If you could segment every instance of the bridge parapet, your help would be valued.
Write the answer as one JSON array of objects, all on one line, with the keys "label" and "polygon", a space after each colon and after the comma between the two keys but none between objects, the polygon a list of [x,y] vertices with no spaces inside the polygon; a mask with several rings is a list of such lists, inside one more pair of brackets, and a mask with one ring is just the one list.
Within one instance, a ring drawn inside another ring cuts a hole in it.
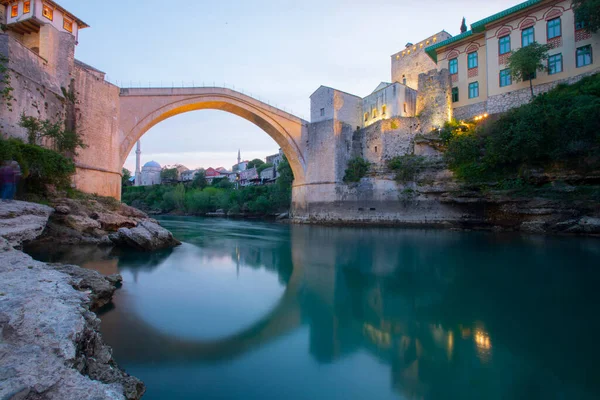
[{"label": "bridge parapet", "polygon": [[214,86],[204,86],[200,87],[174,87],[170,88],[164,87],[133,88],[120,88],[120,97],[137,96],[192,96],[207,93],[220,93],[224,95],[232,96],[238,98],[254,103],[280,116],[304,125],[309,125],[308,121],[296,115],[268,102],[263,101],[247,93],[230,88]]}]

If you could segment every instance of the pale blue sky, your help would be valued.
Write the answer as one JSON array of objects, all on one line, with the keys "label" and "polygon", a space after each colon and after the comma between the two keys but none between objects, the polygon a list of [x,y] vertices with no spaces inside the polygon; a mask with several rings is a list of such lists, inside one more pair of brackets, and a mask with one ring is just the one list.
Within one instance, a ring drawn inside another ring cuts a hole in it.
[{"label": "pale blue sky", "polygon": [[[212,1],[192,0],[169,2],[154,0],[58,0],[60,4],[92,27],[81,31],[75,57],[105,72],[110,81],[129,86],[129,82],[145,85],[207,83],[234,85],[308,119],[310,94],[323,84],[361,96],[369,94],[379,82],[390,80],[390,55],[403,48],[406,42],[416,42],[443,29],[454,35],[458,33],[462,17],[466,16],[468,24],[519,3],[519,0],[421,0],[415,1],[393,0],[248,0]],[[204,110],[176,116],[155,126],[142,138],[143,162],[153,159],[162,164],[181,163],[189,167],[232,166],[241,147],[243,159],[262,158],[277,151],[279,147],[267,134],[247,121],[223,112]],[[134,161],[130,156],[125,166],[133,170]]]}]

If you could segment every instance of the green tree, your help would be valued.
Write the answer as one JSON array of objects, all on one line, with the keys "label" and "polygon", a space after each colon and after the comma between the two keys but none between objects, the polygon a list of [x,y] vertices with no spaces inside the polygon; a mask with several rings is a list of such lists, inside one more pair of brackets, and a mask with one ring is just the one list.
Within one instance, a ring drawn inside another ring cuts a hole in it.
[{"label": "green tree", "polygon": [[208,184],[206,178],[205,171],[204,169],[200,169],[193,179],[192,186],[195,188],[204,189]]},{"label": "green tree", "polygon": [[177,181],[178,179],[178,172],[177,168],[172,168],[164,167],[161,171],[161,178],[164,182],[169,180],[173,181]]},{"label": "green tree", "polygon": [[583,23],[585,28],[586,29],[591,32],[597,32],[600,28],[600,0],[573,0],[573,6],[576,17],[576,20]]},{"label": "green tree", "polygon": [[261,172],[269,168],[272,168],[273,166],[273,164],[269,163],[263,163],[257,167],[257,173],[260,175]]},{"label": "green tree", "polygon": [[279,174],[276,181],[277,185],[281,191],[290,191],[291,193],[291,188],[294,177],[293,172],[289,163],[285,155],[282,160],[279,164],[277,170]]},{"label": "green tree", "polygon": [[535,42],[527,46],[511,52],[508,62],[508,68],[510,69],[512,77],[517,81],[524,81],[529,80],[532,99],[534,97],[533,86],[533,80],[537,72],[545,71],[548,69],[546,61],[548,58],[548,50],[551,48],[547,45],[543,45]]},{"label": "green tree", "polygon": [[232,182],[230,182],[228,178],[224,177],[224,178],[214,178],[211,186],[223,189],[230,189],[234,186]]},{"label": "green tree", "polygon": [[248,162],[247,169],[256,168],[266,163],[263,161],[259,159],[253,159],[252,161]]},{"label": "green tree", "polygon": [[131,178],[131,173],[128,169],[124,168],[122,170],[122,185],[123,187],[128,185]]}]

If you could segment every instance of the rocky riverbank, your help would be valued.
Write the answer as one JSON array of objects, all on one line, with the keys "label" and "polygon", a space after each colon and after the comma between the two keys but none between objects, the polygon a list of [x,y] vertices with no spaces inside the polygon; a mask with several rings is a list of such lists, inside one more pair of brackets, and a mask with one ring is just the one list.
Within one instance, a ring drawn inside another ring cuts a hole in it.
[{"label": "rocky riverbank", "polygon": [[[104,277],[97,272],[70,265],[49,264],[36,261],[19,250],[22,244],[43,235],[48,239],[48,222],[57,214],[62,218],[71,215],[78,223],[68,228],[80,233],[76,228],[89,221],[81,217],[80,210],[73,214],[65,209],[57,209],[32,203],[15,202],[0,204],[0,399],[33,400],[140,399],[145,390],[144,383],[120,370],[113,358],[111,349],[103,343],[99,329],[100,321],[93,311],[109,303],[122,278],[118,275]],[[139,233],[131,233],[134,237],[141,236],[156,245],[162,240],[161,246],[175,243],[172,237],[153,227],[154,223],[133,210],[125,209],[131,214],[131,228],[125,228],[120,220],[111,226],[117,236],[125,229],[134,230],[140,226],[153,237]],[[101,235],[111,235],[99,232],[103,226],[107,229],[111,216],[99,215],[93,231],[81,241],[100,238],[95,244],[109,244]],[[52,229],[62,226],[54,220]],[[144,241],[136,238],[135,243]],[[71,232],[66,229],[60,232]],[[71,238],[78,236],[66,235]]]},{"label": "rocky riverbank", "polygon": [[158,222],[139,210],[109,198],[93,197],[83,197],[79,199],[59,198],[53,199],[51,204],[56,211],[51,215],[42,235],[35,241],[49,245],[55,244],[115,246],[131,248],[142,251],[153,251],[176,246],[180,244],[169,231],[161,227]]},{"label": "rocky riverbank", "polygon": [[574,172],[564,171],[557,173],[533,173],[522,187],[503,189],[494,184],[470,187],[457,181],[441,159],[431,156],[425,166],[404,182],[398,182],[394,173],[384,168],[374,171],[358,183],[350,184],[340,184],[331,189],[333,201],[311,205],[309,209],[293,215],[292,222],[340,225],[380,225],[422,227],[433,227],[464,230],[483,230],[548,234],[600,235],[600,173],[589,173],[583,176]]}]

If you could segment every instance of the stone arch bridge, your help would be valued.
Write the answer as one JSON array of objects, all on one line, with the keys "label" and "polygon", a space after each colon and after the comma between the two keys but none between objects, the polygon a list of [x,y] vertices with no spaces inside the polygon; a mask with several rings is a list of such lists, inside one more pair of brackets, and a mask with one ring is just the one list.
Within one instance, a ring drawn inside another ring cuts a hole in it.
[{"label": "stone arch bridge", "polygon": [[[111,115],[84,116],[78,128],[90,142],[88,147],[80,151],[77,162],[76,186],[83,191],[120,198],[121,172],[126,159],[136,142],[151,128],[162,121],[176,115],[196,110],[211,109],[226,111],[252,122],[266,132],[281,148],[289,161],[295,177],[293,187],[293,209],[300,210],[305,208],[313,187],[332,184],[336,179],[324,176],[323,171],[334,171],[327,163],[335,159],[330,151],[324,152],[324,145],[334,146],[334,143],[315,143],[317,151],[311,151],[309,144],[309,122],[289,113],[260,101],[250,96],[228,88],[212,87],[180,88],[113,88],[120,92],[109,95],[103,100],[100,95],[93,98],[93,103],[104,100],[111,103],[107,109],[112,109]],[[101,108],[92,103],[90,109],[102,109],[108,115],[105,103]],[[109,124],[101,122],[100,126],[93,121],[111,120]]]}]

